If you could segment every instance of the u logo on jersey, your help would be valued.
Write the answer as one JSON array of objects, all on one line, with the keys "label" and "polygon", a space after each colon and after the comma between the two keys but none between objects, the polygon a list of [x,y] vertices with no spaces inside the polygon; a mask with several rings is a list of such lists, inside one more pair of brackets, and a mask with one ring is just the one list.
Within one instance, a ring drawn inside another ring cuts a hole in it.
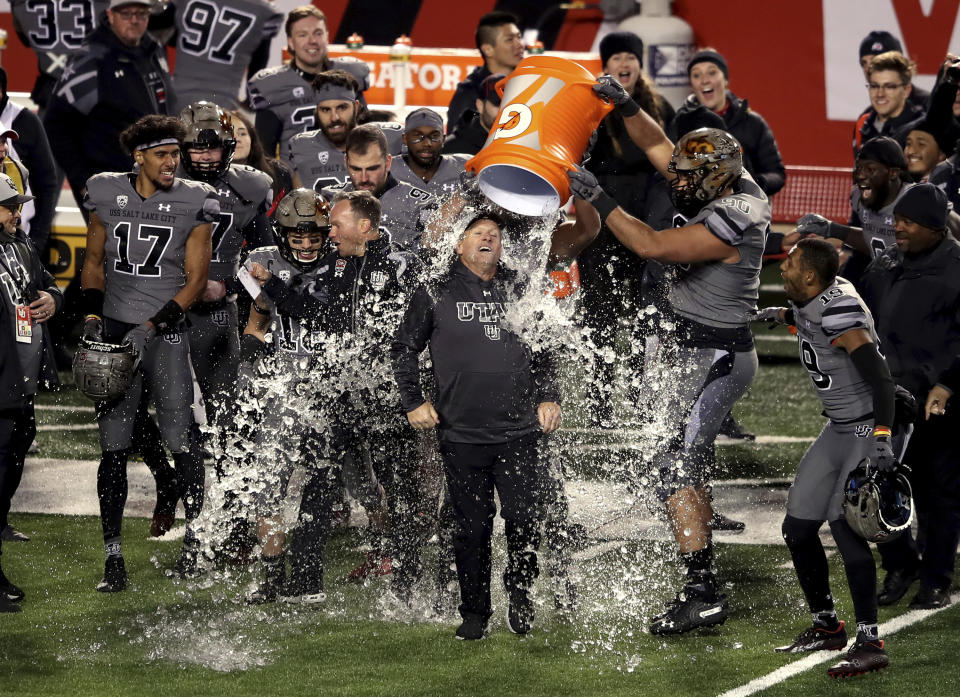
[{"label": "u logo on jersey", "polygon": [[865,438],[871,436],[873,431],[873,427],[868,424],[858,424],[855,428],[855,433],[856,437],[861,438]]},{"label": "u logo on jersey", "polygon": [[211,313],[211,319],[215,325],[220,326],[228,326],[228,316],[226,310],[217,310]]},{"label": "u logo on jersey", "polygon": [[386,273],[382,271],[374,271],[370,277],[370,282],[376,291],[382,291],[387,283],[388,277]]},{"label": "u logo on jersey", "polygon": [[493,341],[500,341],[500,333],[501,331],[499,325],[492,324],[484,325],[485,336],[489,339]]}]

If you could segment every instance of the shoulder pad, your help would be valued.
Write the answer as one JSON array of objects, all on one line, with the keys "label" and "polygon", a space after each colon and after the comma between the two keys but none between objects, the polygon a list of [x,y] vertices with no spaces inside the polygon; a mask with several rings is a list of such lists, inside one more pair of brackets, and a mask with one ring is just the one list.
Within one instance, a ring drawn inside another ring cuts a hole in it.
[{"label": "shoulder pad", "polygon": [[231,165],[226,174],[230,179],[230,183],[244,198],[255,202],[263,200],[272,189],[272,180],[266,173],[246,165]]},{"label": "shoulder pad", "polygon": [[366,91],[370,87],[369,80],[370,69],[366,63],[352,56],[333,58],[331,61],[331,68],[344,70],[352,74],[358,82],[362,91]]},{"label": "shoulder pad", "polygon": [[251,262],[259,263],[263,266],[265,262],[276,261],[282,259],[278,246],[270,246],[260,247],[250,251],[248,258]]},{"label": "shoulder pad", "polygon": [[285,63],[280,65],[262,69],[255,74],[249,81],[251,83],[265,80],[275,75],[287,72],[290,68]]}]

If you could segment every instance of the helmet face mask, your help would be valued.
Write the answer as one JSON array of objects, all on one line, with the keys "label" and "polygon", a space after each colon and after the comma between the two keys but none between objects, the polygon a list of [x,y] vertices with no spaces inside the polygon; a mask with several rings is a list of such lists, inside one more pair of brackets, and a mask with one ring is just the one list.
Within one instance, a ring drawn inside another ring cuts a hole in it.
[{"label": "helmet face mask", "polygon": [[[200,101],[190,105],[181,111],[180,118],[187,131],[182,147],[182,164],[186,172],[195,179],[208,182],[213,181],[227,170],[234,156],[236,145],[231,115],[212,102]],[[219,160],[206,162],[195,162],[190,155],[190,150],[209,150],[221,148],[221,156]]]},{"label": "helmet face mask", "polygon": [[914,515],[911,487],[909,481],[901,472],[879,472],[866,461],[853,470],[846,480],[843,508],[846,521],[858,535],[871,542],[882,543],[896,539],[910,528]]},{"label": "helmet face mask", "polygon": [[303,272],[312,270],[320,263],[321,252],[330,228],[329,216],[330,207],[320,194],[311,189],[300,188],[292,191],[283,198],[278,205],[274,215],[274,237],[282,256],[290,263]]},{"label": "helmet face mask", "polygon": [[115,400],[125,394],[130,385],[137,367],[137,361],[127,346],[81,339],[80,343],[72,364],[72,369],[77,387],[84,395],[96,402]]},{"label": "helmet face mask", "polygon": [[690,132],[681,137],[676,146],[668,168],[676,177],[671,183],[671,199],[677,211],[688,218],[694,216],[708,203],[720,197],[726,189],[736,183],[743,171],[741,146],[733,136],[719,129],[701,128]]}]

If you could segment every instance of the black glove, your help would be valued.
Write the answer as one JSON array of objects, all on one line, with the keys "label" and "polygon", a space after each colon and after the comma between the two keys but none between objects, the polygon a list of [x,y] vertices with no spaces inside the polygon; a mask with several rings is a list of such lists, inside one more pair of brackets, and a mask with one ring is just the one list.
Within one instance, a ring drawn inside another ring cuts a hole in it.
[{"label": "black glove", "polygon": [[900,385],[895,385],[894,405],[895,409],[894,425],[898,427],[905,427],[916,422],[919,418],[921,414],[920,406],[912,393],[908,390]]},{"label": "black glove", "polygon": [[871,459],[874,465],[882,472],[891,472],[895,470],[898,464],[891,447],[889,436],[875,436],[873,455]]},{"label": "black glove", "polygon": [[613,77],[609,75],[602,75],[597,78],[597,82],[593,86],[593,90],[602,98],[615,105],[617,109],[622,115],[627,117],[636,115],[641,109],[621,84]]},{"label": "black glove", "polygon": [[803,216],[797,221],[796,228],[802,235],[816,235],[822,237],[828,237],[831,222],[823,216],[815,213],[808,213]]},{"label": "black glove", "polygon": [[83,326],[82,339],[86,341],[103,342],[103,324],[100,318],[95,316],[88,316],[85,321]]},{"label": "black glove", "polygon": [[150,324],[144,323],[127,332],[121,343],[128,346],[136,361],[141,361],[150,342],[156,335],[156,329]]},{"label": "black glove", "polygon": [[573,169],[567,171],[570,184],[570,189],[573,195],[590,203],[597,209],[603,222],[618,205],[602,188],[593,174],[580,165],[574,165]]}]

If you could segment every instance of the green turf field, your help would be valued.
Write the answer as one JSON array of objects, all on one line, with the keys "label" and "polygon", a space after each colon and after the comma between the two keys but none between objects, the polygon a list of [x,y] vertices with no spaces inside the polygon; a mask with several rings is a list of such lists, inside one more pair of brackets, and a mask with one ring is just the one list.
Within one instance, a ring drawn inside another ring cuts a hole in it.
[{"label": "green turf field", "polygon": [[[124,594],[102,595],[92,591],[102,565],[98,522],[91,517],[17,515],[17,523],[35,539],[4,555],[4,567],[28,591],[24,613],[0,616],[0,694],[23,697],[200,694],[252,695],[566,695],[719,695],[792,661],[772,653],[772,647],[791,638],[807,621],[784,547],[720,545],[717,564],[733,601],[733,615],[723,627],[668,641],[649,636],[643,629],[649,616],[667,599],[675,582],[666,544],[627,544],[581,565],[583,594],[581,608],[567,619],[555,611],[542,583],[538,591],[538,623],[532,636],[520,639],[507,631],[501,614],[494,615],[492,635],[483,643],[454,641],[455,618],[415,621],[408,613],[386,622],[391,610],[377,602],[385,586],[354,587],[340,580],[358,559],[356,532],[339,534],[329,546],[326,605],[307,609],[284,605],[249,608],[238,600],[250,578],[246,573],[216,573],[209,579],[186,583],[164,577],[176,557],[177,543],[146,542],[147,522],[135,519],[126,524],[125,553],[132,584]],[[889,639],[892,669],[838,685],[825,675],[825,665],[771,688],[770,695],[909,695],[922,684],[925,697],[960,695],[960,676],[954,668],[960,645],[960,611],[955,606]],[[838,582],[838,611],[849,617],[850,599]],[[905,611],[897,607],[881,611],[881,622]],[[843,578],[837,559],[831,559],[833,578]]]},{"label": "green turf field", "polygon": [[[784,546],[718,544],[718,569],[730,595],[733,614],[724,627],[666,641],[650,636],[644,628],[678,585],[671,544],[625,543],[579,564],[583,602],[568,618],[554,611],[546,578],[537,587],[537,628],[528,639],[511,635],[504,626],[502,592],[496,591],[492,636],[484,642],[466,643],[453,640],[456,618],[427,615],[427,609],[402,610],[384,601],[386,584],[354,587],[341,580],[360,559],[358,530],[339,534],[328,547],[327,603],[314,609],[282,605],[250,608],[240,600],[254,577],[247,571],[221,570],[193,583],[176,582],[164,574],[175,560],[179,544],[147,542],[147,520],[130,519],[125,525],[124,551],[132,586],[124,593],[107,597],[92,591],[103,569],[99,523],[95,518],[14,514],[16,525],[35,538],[25,545],[4,544],[3,569],[29,593],[22,614],[0,616],[0,695],[95,697],[158,695],[477,695],[619,695],[669,697],[720,695],[795,661],[773,653],[772,648],[793,638],[809,621]],[[827,662],[767,689],[762,695],[815,697],[840,695],[952,697],[959,694],[960,610],[953,606],[889,638],[890,670],[839,684],[825,676]],[[763,436],[813,439],[823,423],[815,391],[795,357],[796,347],[784,330],[757,329],[761,372],[735,413],[747,428]],[[718,451],[724,478],[789,478],[807,445],[801,441],[721,446]],[[53,430],[40,433],[41,457],[97,459],[96,430]],[[38,404],[68,408],[37,411],[40,426],[93,424],[90,403],[69,388],[39,397]],[[610,473],[610,452],[591,451],[569,457],[573,473],[600,478]],[[582,377],[573,367],[564,376],[570,395],[565,405],[567,429],[585,426],[586,413],[576,389]],[[840,616],[850,619],[851,607],[838,558],[830,557]],[[564,448],[584,443],[617,446],[620,435],[596,432],[561,438]],[[881,609],[881,623],[906,612],[906,601],[891,609]],[[775,270],[766,269],[763,282],[776,282]]]}]

